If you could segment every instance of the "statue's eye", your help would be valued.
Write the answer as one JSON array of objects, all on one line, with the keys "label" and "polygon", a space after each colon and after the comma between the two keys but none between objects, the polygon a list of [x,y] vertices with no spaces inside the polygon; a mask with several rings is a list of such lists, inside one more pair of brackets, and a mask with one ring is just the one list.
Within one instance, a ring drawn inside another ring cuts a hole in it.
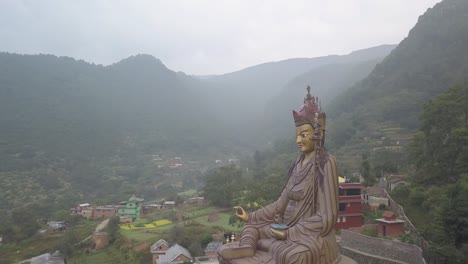
[{"label": "statue's eye", "polygon": [[302,138],[306,138],[307,136],[307,134],[303,134],[305,133],[301,134]]}]

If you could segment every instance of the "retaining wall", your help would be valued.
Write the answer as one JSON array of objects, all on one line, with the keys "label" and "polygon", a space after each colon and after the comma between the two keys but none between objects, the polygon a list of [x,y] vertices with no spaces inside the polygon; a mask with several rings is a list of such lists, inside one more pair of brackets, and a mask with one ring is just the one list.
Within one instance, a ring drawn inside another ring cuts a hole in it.
[{"label": "retaining wall", "polygon": [[[414,245],[390,240],[366,236],[346,230],[341,230],[341,238],[340,245],[344,251],[350,251],[346,249],[356,250],[363,253],[379,258],[394,262],[386,262],[384,263],[401,263],[422,264],[426,263],[422,257],[422,250],[418,247]],[[355,256],[350,256],[345,253],[352,254],[349,252],[344,252],[342,253],[354,259],[360,263],[368,263],[364,261],[358,261]],[[376,262],[380,264],[385,262]]]}]

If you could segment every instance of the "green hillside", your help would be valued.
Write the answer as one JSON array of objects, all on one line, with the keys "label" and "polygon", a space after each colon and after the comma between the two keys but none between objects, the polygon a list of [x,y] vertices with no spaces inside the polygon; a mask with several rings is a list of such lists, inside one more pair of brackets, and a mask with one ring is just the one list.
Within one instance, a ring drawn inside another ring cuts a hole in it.
[{"label": "green hillside", "polygon": [[363,80],[350,88],[331,102],[328,111],[332,124],[329,128],[330,143],[336,148],[348,144],[357,144],[364,142],[364,138],[379,134],[388,127],[401,128],[403,134],[413,131],[418,125],[418,114],[421,110],[424,103],[432,97],[441,93],[454,83],[463,83],[468,77],[468,2],[463,0],[446,0],[436,5],[419,18],[417,23],[406,38]]}]

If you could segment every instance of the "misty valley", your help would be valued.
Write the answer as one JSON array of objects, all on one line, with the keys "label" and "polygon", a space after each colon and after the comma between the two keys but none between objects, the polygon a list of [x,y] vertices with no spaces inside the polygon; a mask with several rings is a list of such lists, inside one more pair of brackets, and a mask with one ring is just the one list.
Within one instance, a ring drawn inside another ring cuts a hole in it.
[{"label": "misty valley", "polygon": [[[103,66],[69,57],[50,55],[26,55],[0,51],[0,200],[0,263],[217,263],[217,247],[238,241],[243,224],[235,215],[234,206],[239,205],[251,212],[276,201],[286,181],[291,164],[300,152],[296,142],[295,126],[291,110],[301,108],[308,85],[326,114],[325,146],[337,161],[341,196],[358,196],[360,223],[352,228],[362,236],[414,249],[418,262],[408,261],[380,252],[365,252],[344,243],[342,254],[365,261],[387,258],[393,263],[466,263],[468,255],[468,0],[444,0],[422,14],[406,38],[397,45],[382,45],[354,51],[346,55],[332,55],[310,58],[296,58],[260,64],[225,74],[197,76],[171,70],[160,59],[144,54],[132,55],[114,64]],[[394,237],[383,235],[379,225],[392,220],[405,222],[404,231]],[[346,242],[345,220],[350,225],[351,215],[338,213],[337,233]],[[339,211],[344,211],[353,203],[340,197]],[[351,183],[359,185],[358,191],[342,192]],[[66,262],[39,262],[57,257]],[[374,198],[379,201],[373,207],[370,201]]]}]

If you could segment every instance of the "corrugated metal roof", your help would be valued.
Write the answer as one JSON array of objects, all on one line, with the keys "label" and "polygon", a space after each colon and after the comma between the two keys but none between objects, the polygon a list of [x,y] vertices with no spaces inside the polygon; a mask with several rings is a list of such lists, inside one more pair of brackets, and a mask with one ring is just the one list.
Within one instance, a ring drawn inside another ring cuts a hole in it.
[{"label": "corrugated metal roof", "polygon": [[172,261],[176,259],[179,255],[183,255],[191,259],[192,257],[188,250],[181,246],[177,244],[175,244],[169,248],[166,253],[166,257],[167,255],[171,260]]},{"label": "corrugated metal roof", "polygon": [[169,243],[163,239],[161,239],[159,240],[153,244],[150,248],[150,252],[152,253],[156,253],[157,250],[158,252],[159,247],[164,244],[169,247]]},{"label": "corrugated metal roof", "polygon": [[217,250],[222,244],[222,242],[218,241],[213,241],[209,243],[208,244],[206,247],[205,252],[213,252]]},{"label": "corrugated metal roof", "polygon": [[31,258],[31,264],[64,264],[65,262],[64,258],[63,256],[54,254],[47,253],[45,254]]}]

